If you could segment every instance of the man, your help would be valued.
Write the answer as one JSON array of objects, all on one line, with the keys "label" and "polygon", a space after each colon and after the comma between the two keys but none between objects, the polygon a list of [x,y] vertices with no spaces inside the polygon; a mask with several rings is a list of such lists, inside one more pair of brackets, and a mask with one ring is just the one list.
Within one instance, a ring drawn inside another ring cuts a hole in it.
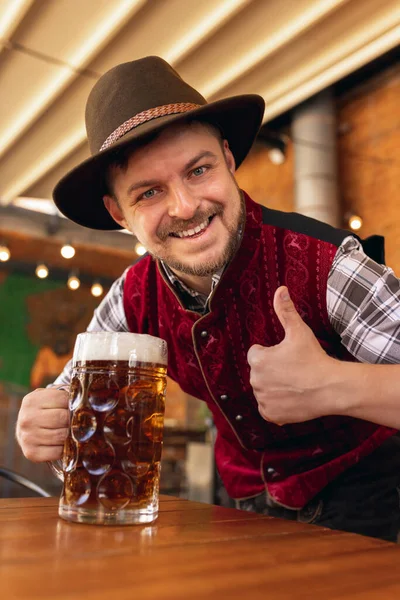
[{"label": "man", "polygon": [[[218,433],[215,448],[216,463],[226,489],[239,508],[322,524],[330,527],[395,540],[399,526],[400,452],[394,430],[356,419],[329,415],[301,424],[279,426],[270,422],[264,390],[268,388],[268,351],[283,341],[286,311],[281,285],[285,284],[304,321],[311,328],[325,352],[341,360],[368,359],[369,346],[352,344],[359,321],[343,312],[343,306],[353,305],[353,290],[357,290],[357,278],[341,277],[335,265],[338,260],[357,262],[352,277],[364,266],[378,279],[386,277],[386,270],[366,256],[360,243],[345,232],[299,215],[279,213],[259,206],[237,187],[233,172],[246,156],[260,126],[264,101],[256,95],[237,96],[209,104],[164,61],[154,56],[116,66],[99,80],[89,96],[86,113],[87,133],[93,156],[65,176],[55,189],[54,200],[61,211],[75,222],[97,229],[128,228],[150,252],[121,276],[96,311],[88,330],[110,330],[148,333],[166,339],[169,349],[169,374],[187,392],[208,402]],[[38,462],[59,458],[67,426],[67,392],[69,365],[55,383],[60,389],[37,390],[24,398],[17,425],[17,437],[26,457]],[[390,347],[378,359],[390,358]]]}]

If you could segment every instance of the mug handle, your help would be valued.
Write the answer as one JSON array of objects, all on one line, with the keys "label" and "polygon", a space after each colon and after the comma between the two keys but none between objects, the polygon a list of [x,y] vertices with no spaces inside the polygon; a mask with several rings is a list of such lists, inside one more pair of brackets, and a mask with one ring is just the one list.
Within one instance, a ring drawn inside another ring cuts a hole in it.
[{"label": "mug handle", "polygon": [[47,463],[50,469],[54,475],[63,482],[64,482],[64,474],[62,468],[62,462],[59,458],[59,460],[53,461],[47,461]]},{"label": "mug handle", "polygon": [[[63,482],[64,482],[64,475],[62,467],[62,461],[63,460],[60,459],[53,461],[47,461],[47,463],[50,469],[55,476]],[[59,386],[53,386],[57,389],[60,390],[65,391],[69,394],[70,390],[69,386],[61,385]]]}]

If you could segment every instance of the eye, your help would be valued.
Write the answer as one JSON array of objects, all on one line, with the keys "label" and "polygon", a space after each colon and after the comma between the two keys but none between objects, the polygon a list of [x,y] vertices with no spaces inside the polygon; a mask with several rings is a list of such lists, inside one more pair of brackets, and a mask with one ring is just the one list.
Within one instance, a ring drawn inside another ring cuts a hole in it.
[{"label": "eye", "polygon": [[148,199],[152,198],[155,195],[156,191],[155,189],[151,189],[146,191],[141,195],[141,198]]},{"label": "eye", "polygon": [[206,169],[206,167],[204,166],[199,166],[192,171],[192,175],[193,175],[196,177],[200,176],[205,173]]}]

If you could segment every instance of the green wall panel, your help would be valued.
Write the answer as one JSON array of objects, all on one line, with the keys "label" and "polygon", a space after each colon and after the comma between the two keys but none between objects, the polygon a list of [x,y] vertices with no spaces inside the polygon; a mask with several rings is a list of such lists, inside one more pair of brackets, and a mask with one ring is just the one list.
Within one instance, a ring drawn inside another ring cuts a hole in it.
[{"label": "green wall panel", "polygon": [[29,295],[60,288],[66,286],[61,281],[41,280],[36,278],[18,274],[8,274],[0,285],[0,381],[17,384],[28,387],[30,378],[30,371],[39,347],[33,344],[29,339],[27,332],[27,327],[30,317],[26,304],[26,299]]}]

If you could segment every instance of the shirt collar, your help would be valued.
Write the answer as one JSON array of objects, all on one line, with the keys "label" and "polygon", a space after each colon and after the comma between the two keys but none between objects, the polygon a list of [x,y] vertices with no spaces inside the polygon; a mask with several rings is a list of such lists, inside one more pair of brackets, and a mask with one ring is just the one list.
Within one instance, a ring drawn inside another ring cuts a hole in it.
[{"label": "shirt collar", "polygon": [[182,281],[170,268],[164,261],[159,261],[162,267],[166,276],[177,292],[181,301],[185,307],[190,310],[195,310],[201,312],[207,308],[209,298],[219,282],[225,267],[223,267],[217,271],[212,275],[211,290],[209,294],[204,294],[191,288]]}]

